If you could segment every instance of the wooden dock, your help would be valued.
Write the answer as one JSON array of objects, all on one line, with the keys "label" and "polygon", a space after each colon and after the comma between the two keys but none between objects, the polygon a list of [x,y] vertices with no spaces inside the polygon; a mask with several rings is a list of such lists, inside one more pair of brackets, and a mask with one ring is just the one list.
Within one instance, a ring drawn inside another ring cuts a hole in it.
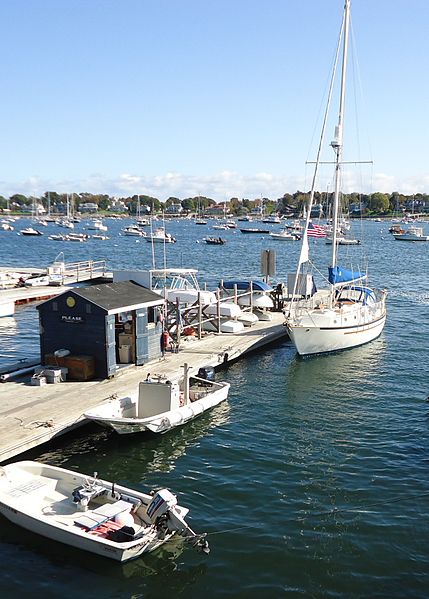
[{"label": "wooden dock", "polygon": [[86,410],[107,400],[114,395],[125,396],[136,390],[139,382],[145,379],[148,373],[165,375],[171,379],[179,377],[183,372],[182,366],[185,362],[190,366],[196,369],[204,365],[221,366],[239,358],[276,340],[288,337],[282,313],[273,313],[273,321],[261,321],[237,334],[207,334],[201,340],[191,337],[182,340],[180,351],[176,353],[166,352],[165,357],[138,367],[133,365],[125,367],[121,375],[110,380],[81,382],[63,382],[39,387],[30,385],[29,377],[0,384],[0,463],[15,457],[27,450],[34,448],[85,423],[83,414]]},{"label": "wooden dock", "polygon": [[92,282],[104,282],[111,281],[113,277],[112,273],[107,270],[107,265],[105,260],[95,261],[90,260],[72,263],[61,263],[56,266],[55,263],[46,269],[37,268],[5,267],[0,267],[0,273],[14,273],[21,274],[25,277],[31,275],[42,276],[47,275],[51,272],[57,276],[56,285],[40,285],[28,287],[24,286],[5,289],[0,289],[0,297],[7,301],[12,301],[17,305],[48,299],[65,291],[69,287],[77,283]]}]

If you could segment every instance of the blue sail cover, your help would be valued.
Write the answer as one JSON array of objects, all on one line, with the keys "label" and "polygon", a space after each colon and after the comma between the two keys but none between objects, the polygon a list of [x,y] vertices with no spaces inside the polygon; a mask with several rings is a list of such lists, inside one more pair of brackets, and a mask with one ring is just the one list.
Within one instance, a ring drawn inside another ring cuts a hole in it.
[{"label": "blue sail cover", "polygon": [[359,271],[353,271],[345,269],[339,266],[329,267],[329,282],[334,285],[340,283],[344,283],[365,278],[366,276],[365,274]]},{"label": "blue sail cover", "polygon": [[[250,289],[250,280],[229,280],[218,283],[220,287],[222,282],[223,288],[229,290],[233,290],[235,285],[237,285],[237,290],[246,290]],[[273,286],[269,285],[263,281],[259,280],[253,280],[252,283],[253,291],[269,292],[273,291]]]}]

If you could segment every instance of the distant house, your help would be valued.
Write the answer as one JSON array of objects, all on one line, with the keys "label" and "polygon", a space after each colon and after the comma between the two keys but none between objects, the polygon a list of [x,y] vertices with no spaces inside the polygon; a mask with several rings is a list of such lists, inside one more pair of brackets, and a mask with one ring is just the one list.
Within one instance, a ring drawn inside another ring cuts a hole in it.
[{"label": "distant house", "polygon": [[42,204],[35,204],[34,206],[30,205],[23,205],[21,208],[21,212],[31,214],[37,215],[38,216],[46,214],[46,211]]},{"label": "distant house", "polygon": [[167,214],[180,214],[183,212],[183,208],[181,204],[179,203],[173,203],[166,207],[165,212]]},{"label": "distant house", "polygon": [[361,203],[357,202],[355,203],[351,203],[349,206],[349,213],[352,214],[360,214],[360,213],[365,211],[367,207],[366,203]]},{"label": "distant house", "polygon": [[204,210],[204,214],[209,215],[216,216],[220,216],[227,215],[229,212],[228,205],[222,202],[214,205],[212,205],[208,207]]},{"label": "distant house", "polygon": [[128,212],[128,208],[124,201],[120,200],[114,198],[108,208],[109,211],[119,213],[124,213]]},{"label": "distant house", "polygon": [[95,203],[89,202],[85,202],[87,203],[83,203],[79,204],[79,211],[82,212],[90,213],[94,213],[98,211],[98,205]]}]

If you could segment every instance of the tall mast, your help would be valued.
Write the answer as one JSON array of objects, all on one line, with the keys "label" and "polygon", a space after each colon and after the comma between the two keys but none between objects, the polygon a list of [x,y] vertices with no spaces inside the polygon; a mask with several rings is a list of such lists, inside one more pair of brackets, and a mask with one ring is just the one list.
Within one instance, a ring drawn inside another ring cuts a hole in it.
[{"label": "tall mast", "polygon": [[344,11],[344,27],[343,50],[341,80],[341,85],[338,123],[335,129],[335,137],[331,144],[336,154],[335,167],[335,183],[334,192],[333,215],[333,229],[332,252],[332,266],[336,266],[337,252],[338,222],[339,208],[339,201],[341,170],[343,143],[343,127],[345,104],[345,91],[347,67],[350,9],[350,0],[345,0]]}]

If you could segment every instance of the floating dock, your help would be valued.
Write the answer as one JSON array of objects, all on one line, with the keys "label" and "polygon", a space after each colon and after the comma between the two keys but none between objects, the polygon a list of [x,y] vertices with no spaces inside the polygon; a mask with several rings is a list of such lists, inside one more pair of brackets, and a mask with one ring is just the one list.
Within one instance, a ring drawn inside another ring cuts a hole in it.
[{"label": "floating dock", "polygon": [[287,330],[284,324],[284,314],[272,312],[272,321],[259,321],[238,334],[213,333],[205,334],[201,340],[194,337],[183,339],[178,353],[166,352],[164,357],[147,363],[142,366],[128,365],[122,369],[122,373],[113,379],[82,382],[64,382],[42,386],[31,386],[28,378],[9,381],[0,385],[0,463],[8,460],[82,425],[86,422],[83,416],[85,411],[107,400],[113,396],[126,396],[135,391],[140,381],[145,380],[147,373],[164,375],[170,379],[178,378],[183,372],[182,367],[184,363],[197,370],[202,366],[209,365],[215,367],[228,364],[252,351],[259,349],[277,340],[287,338]]}]

